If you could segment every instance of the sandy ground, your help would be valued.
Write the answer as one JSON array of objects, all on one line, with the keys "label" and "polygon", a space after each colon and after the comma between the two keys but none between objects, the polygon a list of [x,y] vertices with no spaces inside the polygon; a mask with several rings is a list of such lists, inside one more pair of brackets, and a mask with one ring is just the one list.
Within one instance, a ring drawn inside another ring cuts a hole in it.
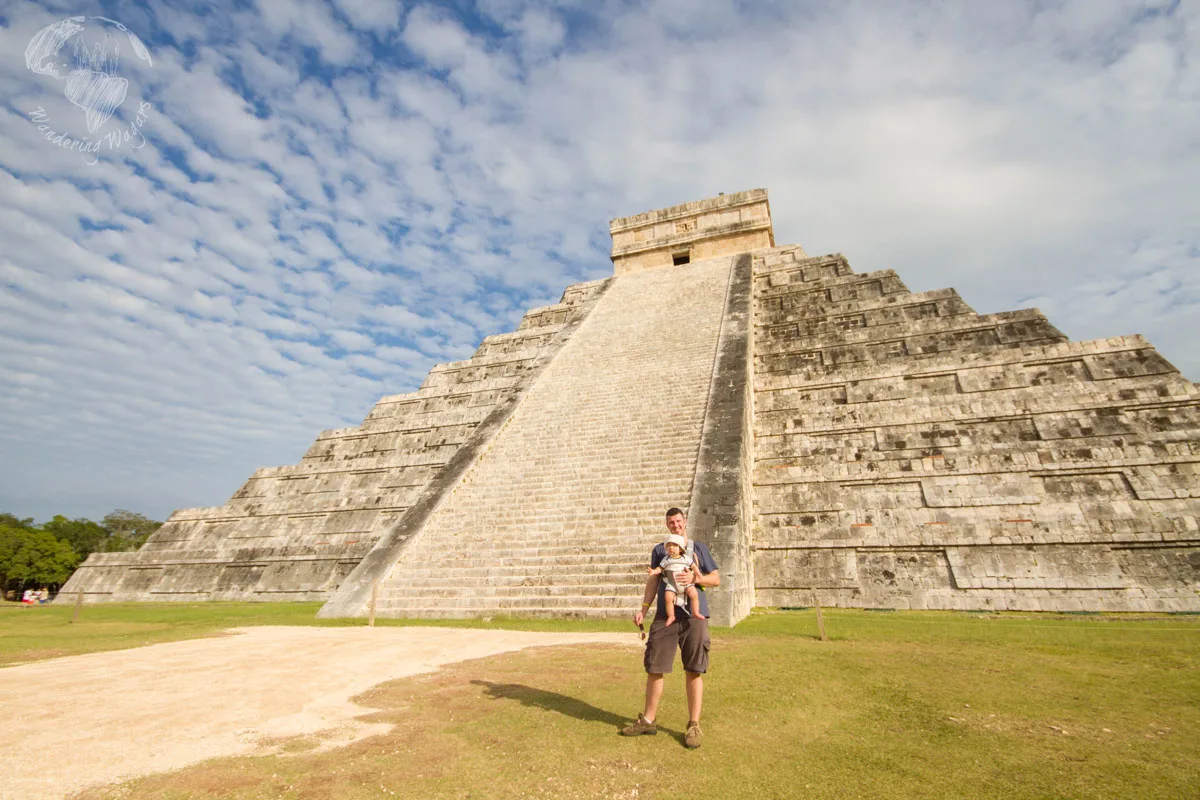
[{"label": "sandy ground", "polygon": [[566,634],[472,629],[255,627],[232,630],[232,635],[55,659],[0,669],[0,716],[10,734],[0,753],[0,800],[54,800],[89,786],[175,769],[213,757],[273,751],[280,737],[317,735],[327,747],[345,744],[386,730],[388,726],[354,720],[368,711],[349,699],[384,681],[438,669],[442,665],[535,646],[590,643],[638,644],[635,634]]}]

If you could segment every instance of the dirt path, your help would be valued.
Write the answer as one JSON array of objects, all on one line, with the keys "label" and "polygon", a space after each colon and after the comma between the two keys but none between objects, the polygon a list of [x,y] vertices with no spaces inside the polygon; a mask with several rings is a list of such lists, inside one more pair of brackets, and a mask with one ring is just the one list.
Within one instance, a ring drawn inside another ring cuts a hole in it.
[{"label": "dirt path", "polygon": [[0,716],[11,734],[0,752],[0,800],[53,800],[90,786],[173,769],[214,757],[271,751],[273,739],[317,734],[327,746],[337,746],[385,730],[388,726],[354,721],[365,709],[350,702],[350,698],[384,681],[435,670],[444,664],[537,646],[583,643],[637,644],[633,634],[564,634],[472,629],[254,627],[230,631],[233,635],[63,658],[0,669]]}]

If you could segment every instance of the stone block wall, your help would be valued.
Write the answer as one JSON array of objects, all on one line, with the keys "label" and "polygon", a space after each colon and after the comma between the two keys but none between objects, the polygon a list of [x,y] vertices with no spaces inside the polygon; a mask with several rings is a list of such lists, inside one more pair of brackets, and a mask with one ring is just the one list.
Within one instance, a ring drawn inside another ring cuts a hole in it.
[{"label": "stone block wall", "polygon": [[811,258],[790,247],[755,254],[755,577],[759,605],[1052,610],[1200,611],[1200,392],[1139,336],[1071,343],[1036,310],[978,315],[951,289],[911,294],[892,271],[855,274],[841,255]]},{"label": "stone block wall", "polygon": [[613,243],[611,256],[616,276],[633,272],[674,265],[677,257],[686,257],[689,263],[742,253],[773,246],[774,240],[767,192],[761,188],[721,196],[612,220],[609,225]]},{"label": "stone block wall", "polygon": [[754,582],[752,548],[753,514],[754,413],[751,374],[752,355],[752,258],[748,252],[734,258],[725,300],[725,308],[709,390],[689,511],[689,536],[708,545],[720,569],[721,586],[707,589],[712,624],[730,626],[744,618],[754,606]]}]

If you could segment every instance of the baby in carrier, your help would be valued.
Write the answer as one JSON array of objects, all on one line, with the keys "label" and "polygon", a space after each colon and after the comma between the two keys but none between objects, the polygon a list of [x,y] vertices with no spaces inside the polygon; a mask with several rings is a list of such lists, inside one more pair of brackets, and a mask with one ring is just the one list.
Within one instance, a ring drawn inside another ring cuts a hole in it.
[{"label": "baby in carrier", "polygon": [[658,567],[648,569],[649,574],[659,574],[665,582],[665,600],[668,626],[675,622],[675,605],[688,606],[692,616],[701,619],[705,618],[700,612],[698,588],[693,584],[689,584],[681,594],[676,578],[677,573],[694,568],[699,571],[692,544],[682,536],[671,534],[663,542],[666,553]]}]

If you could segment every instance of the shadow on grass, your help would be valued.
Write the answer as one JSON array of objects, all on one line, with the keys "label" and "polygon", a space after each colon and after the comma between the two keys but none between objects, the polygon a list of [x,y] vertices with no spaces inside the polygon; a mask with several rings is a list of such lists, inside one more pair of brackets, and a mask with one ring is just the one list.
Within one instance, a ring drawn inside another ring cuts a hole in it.
[{"label": "shadow on grass", "polygon": [[[515,700],[527,706],[555,712],[586,722],[598,722],[611,726],[618,731],[632,720],[599,708],[573,697],[520,684],[502,683],[495,683],[483,680],[473,680],[471,683],[482,687],[492,699],[506,699]],[[674,735],[682,741],[682,733],[671,731],[660,726],[660,730]]]}]

